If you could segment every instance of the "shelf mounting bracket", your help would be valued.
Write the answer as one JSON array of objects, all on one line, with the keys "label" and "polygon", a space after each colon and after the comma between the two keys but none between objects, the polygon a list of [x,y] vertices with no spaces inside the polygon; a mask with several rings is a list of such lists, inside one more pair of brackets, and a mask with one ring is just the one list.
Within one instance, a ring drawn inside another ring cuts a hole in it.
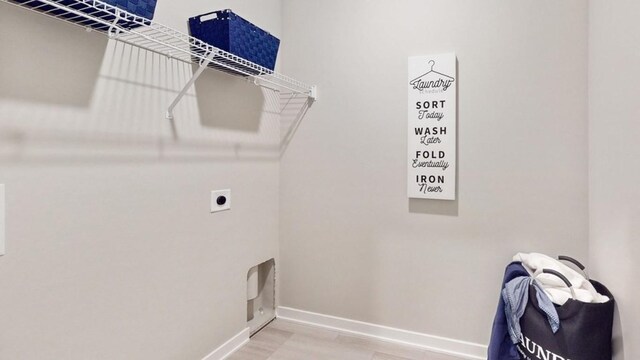
[{"label": "shelf mounting bracket", "polygon": [[309,97],[311,101],[311,105],[312,104],[318,99],[318,93],[317,86],[315,85],[313,86],[312,86],[310,90]]},{"label": "shelf mounting bracket", "polygon": [[188,91],[194,84],[211,62],[212,62],[216,52],[215,50],[211,50],[199,63],[199,67],[190,80],[186,83],[184,87],[174,100],[170,105],[166,113],[166,119],[171,120],[175,119],[173,113],[174,109]]},{"label": "shelf mounting bracket", "polygon": [[115,14],[114,20],[112,22],[108,30],[108,37],[112,39],[116,39],[120,34],[120,30],[118,26],[118,23],[122,16],[120,9],[116,9]]}]

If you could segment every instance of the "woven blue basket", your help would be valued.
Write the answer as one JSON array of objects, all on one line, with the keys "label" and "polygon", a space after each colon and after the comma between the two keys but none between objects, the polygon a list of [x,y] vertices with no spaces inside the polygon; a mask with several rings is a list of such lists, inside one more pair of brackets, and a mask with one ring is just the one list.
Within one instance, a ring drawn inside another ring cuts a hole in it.
[{"label": "woven blue basket", "polygon": [[[213,46],[273,71],[275,66],[280,40],[269,33],[227,9],[196,16],[189,19],[189,28],[192,36]],[[239,66],[243,71],[256,76],[260,71],[250,67]],[[221,70],[238,74],[237,72],[223,66],[211,65]],[[213,59],[224,63],[224,59],[217,58]]]},{"label": "woven blue basket", "polygon": [[[129,29],[149,24],[149,22],[154,16],[157,0],[100,0],[102,3],[113,6],[132,14],[144,18],[140,21],[135,22],[125,18],[118,21],[119,26]],[[99,22],[89,20],[85,17],[56,8],[37,0],[12,0],[13,2],[20,3],[39,11],[52,15],[61,17],[73,22],[102,31],[107,31],[109,26]],[[50,0],[82,13],[88,13],[109,23],[114,21],[113,9],[110,11],[97,10],[91,6],[95,2],[92,0]],[[96,7],[102,8],[100,5]]]}]

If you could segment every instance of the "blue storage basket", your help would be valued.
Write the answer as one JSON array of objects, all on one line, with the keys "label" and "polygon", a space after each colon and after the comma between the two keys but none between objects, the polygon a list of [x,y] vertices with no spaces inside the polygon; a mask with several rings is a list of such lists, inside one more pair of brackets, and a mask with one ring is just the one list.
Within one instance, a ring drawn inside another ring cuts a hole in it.
[{"label": "blue storage basket", "polygon": [[[130,19],[123,18],[118,21],[118,25],[126,29],[130,29],[144,25],[148,25],[153,18],[155,11],[157,0],[100,0],[102,3],[113,6],[144,19],[135,22]],[[107,31],[110,26],[94,21],[89,20],[85,17],[62,10],[37,0],[11,0],[17,3],[20,3],[39,11],[52,15],[64,18],[75,23],[102,31]],[[113,9],[109,11],[97,10],[92,5],[100,2],[92,0],[50,0],[80,12],[86,13],[105,21],[111,23],[115,20]],[[102,9],[101,5],[96,6]]]},{"label": "blue storage basket", "polygon": [[[196,16],[189,19],[189,28],[192,36],[215,47],[235,55],[256,64],[273,71],[275,66],[280,40],[264,30],[239,16],[229,9],[226,9]],[[261,72],[251,67],[234,65],[245,72],[257,76]],[[244,75],[223,66],[213,64],[211,66],[227,72]],[[224,58],[215,57],[214,60],[224,62]],[[216,15],[212,18],[204,20],[201,18]]]}]

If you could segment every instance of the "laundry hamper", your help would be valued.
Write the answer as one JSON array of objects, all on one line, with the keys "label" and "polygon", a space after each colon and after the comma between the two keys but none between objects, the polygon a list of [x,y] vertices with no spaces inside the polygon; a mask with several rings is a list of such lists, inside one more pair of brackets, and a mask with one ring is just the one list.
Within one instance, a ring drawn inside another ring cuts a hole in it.
[{"label": "laundry hamper", "polygon": [[[157,0],[47,0],[47,2],[36,0],[11,0],[14,2],[23,4],[36,10],[50,15],[63,18],[83,26],[89,27],[101,31],[108,31],[116,19],[115,13],[120,14],[116,22],[118,26],[126,29],[131,29],[145,25],[149,25],[154,16]],[[104,21],[102,22],[91,20],[81,14],[89,14],[93,18],[98,18]],[[57,7],[50,4],[53,3],[57,4],[63,7]]]},{"label": "laundry hamper", "polygon": [[[501,298],[494,322],[491,339],[488,351],[488,360],[522,360],[537,359],[570,360],[612,360],[612,346],[611,342],[614,311],[614,298],[610,291],[602,284],[585,276],[594,287],[598,293],[608,297],[609,301],[602,303],[589,303],[571,299],[567,300],[562,306],[554,305],[561,323],[556,334],[552,331],[545,313],[540,307],[537,297],[537,290],[533,285],[529,284],[528,300],[524,313],[520,320],[520,326],[522,334],[518,344],[513,344],[506,332],[506,319],[503,308],[504,304]],[[513,262],[507,267],[503,285],[519,276],[529,276],[529,274],[519,262]],[[571,284],[567,278],[554,270],[544,269],[542,273],[551,274],[560,277],[567,287],[571,288]],[[563,256],[559,259],[569,261],[577,265],[583,271],[585,267],[574,259]]]},{"label": "laundry hamper", "polygon": [[[227,56],[214,56],[214,61],[210,66],[220,70],[240,75],[258,75],[272,72],[275,66],[280,40],[266,31],[258,27],[235,13],[229,9],[225,9],[196,16],[189,19],[189,27],[191,36],[205,43],[232,54],[231,59]],[[199,46],[194,46],[192,50],[202,56],[209,55]],[[239,57],[238,61],[233,59]],[[246,63],[247,61],[256,65]]]},{"label": "laundry hamper", "polygon": [[[536,290],[530,284],[528,305],[520,322],[523,337],[521,343],[517,345],[520,353],[524,354],[523,359],[536,359],[539,355],[543,355],[550,359],[565,360],[612,360],[612,346],[611,342],[614,311],[614,297],[605,286],[594,280],[589,280],[597,292],[608,297],[609,301],[602,303],[588,303],[572,299],[567,300],[565,304],[556,307],[561,324],[557,333],[553,334],[548,324],[546,316],[540,309],[536,295]],[[552,270],[543,270],[544,273],[552,274],[560,277],[570,289],[572,285],[567,278]]]}]

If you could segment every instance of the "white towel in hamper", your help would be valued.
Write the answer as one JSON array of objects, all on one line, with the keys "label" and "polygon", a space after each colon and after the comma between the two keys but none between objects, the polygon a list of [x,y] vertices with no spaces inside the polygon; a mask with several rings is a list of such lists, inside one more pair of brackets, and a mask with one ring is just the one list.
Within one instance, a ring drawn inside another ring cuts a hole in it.
[{"label": "white towel in hamper", "polygon": [[[559,261],[546,255],[537,253],[518,253],[513,257],[513,261],[520,261],[525,268],[532,276],[537,270],[550,269],[557,271],[564,275],[572,284],[576,296],[575,300],[591,303],[603,303],[609,301],[608,297],[598,293],[590,282],[581,274]],[[572,298],[571,291],[561,279],[551,274],[540,274],[536,279],[540,282],[543,288],[554,304],[563,305],[568,299]]]}]

